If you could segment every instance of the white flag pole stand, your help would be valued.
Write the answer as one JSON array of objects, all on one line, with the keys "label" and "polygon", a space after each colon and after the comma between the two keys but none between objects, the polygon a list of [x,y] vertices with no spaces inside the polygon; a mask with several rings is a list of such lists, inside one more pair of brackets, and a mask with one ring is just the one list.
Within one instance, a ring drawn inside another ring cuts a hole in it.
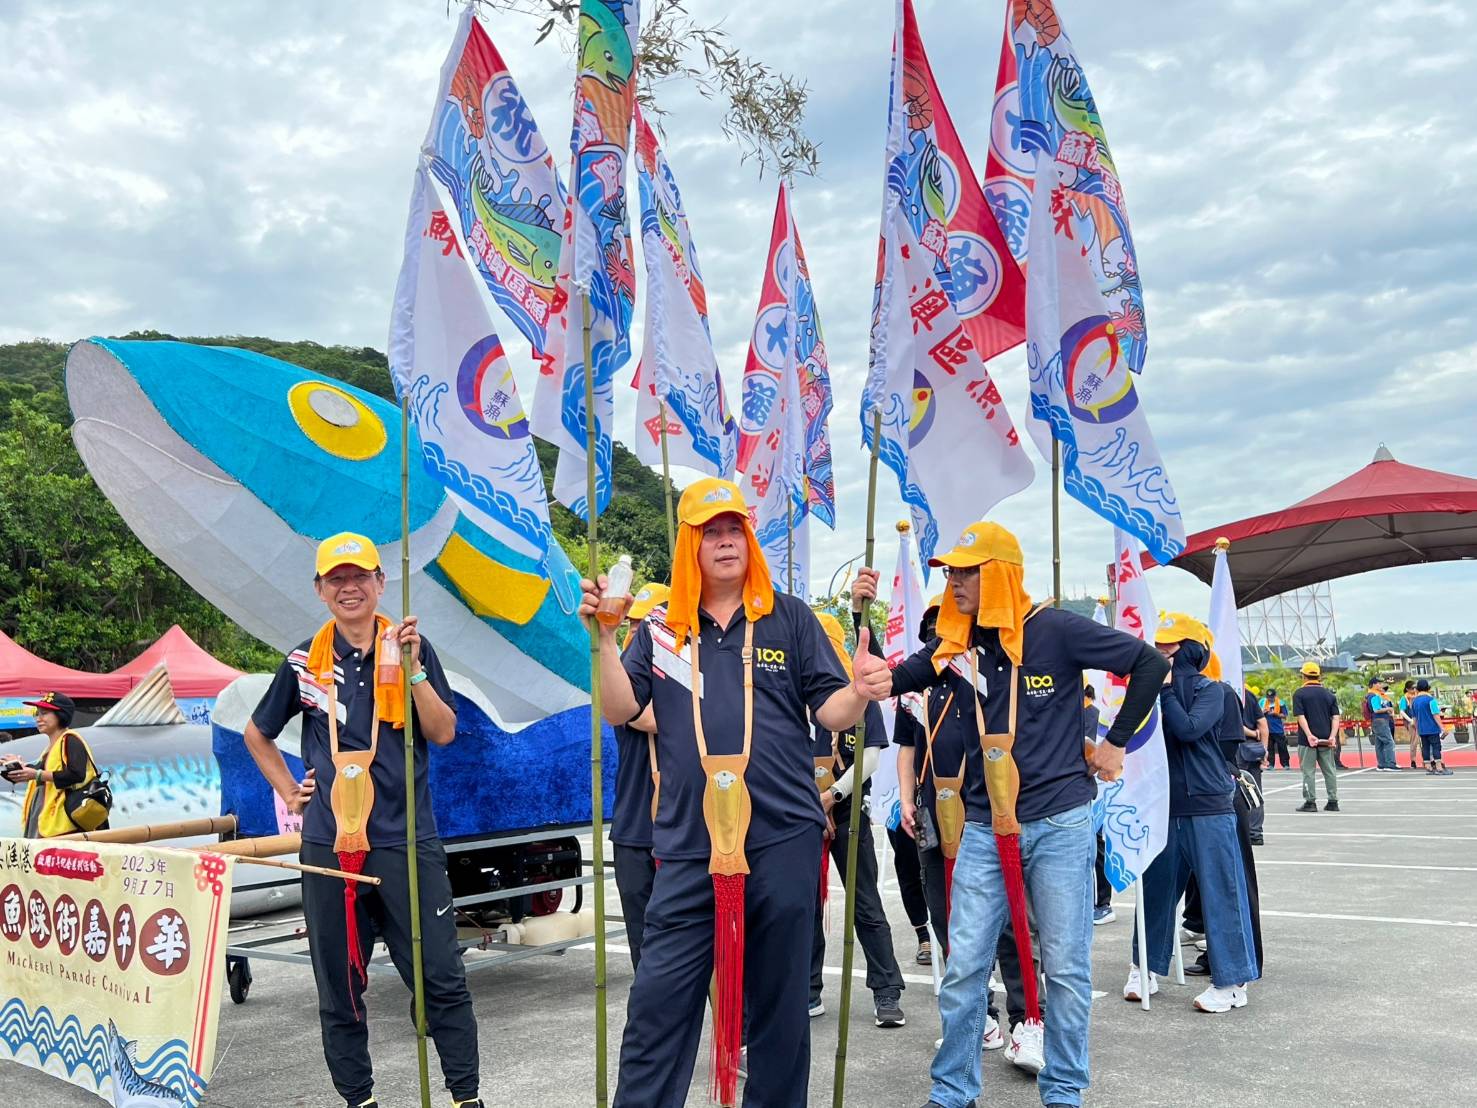
[{"label": "white flag pole stand", "polygon": [[926,924],[933,953],[930,964],[933,982],[933,989],[935,997],[940,996],[942,983],[944,955],[943,950],[931,920]]},{"label": "white flag pole stand", "polygon": [[1135,882],[1135,924],[1138,940],[1141,1006],[1144,1011],[1151,1010],[1150,987],[1150,972],[1148,968],[1149,953],[1142,877]]},{"label": "white flag pole stand", "polygon": [[1181,986],[1185,984],[1182,944],[1180,940],[1180,931],[1182,926],[1184,902],[1182,898],[1176,908],[1173,930],[1172,963],[1176,984]]}]

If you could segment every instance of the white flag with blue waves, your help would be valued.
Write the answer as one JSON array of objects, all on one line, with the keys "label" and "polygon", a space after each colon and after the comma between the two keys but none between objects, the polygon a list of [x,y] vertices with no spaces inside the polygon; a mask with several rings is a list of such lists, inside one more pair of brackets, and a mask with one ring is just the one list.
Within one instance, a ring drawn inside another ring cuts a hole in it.
[{"label": "white flag with blue waves", "polygon": [[[1112,783],[1099,781],[1093,816],[1105,839],[1105,874],[1115,889],[1122,892],[1138,880],[1165,845],[1167,835],[1169,792],[1166,755],[1158,702],[1130,739],[1126,750],[1122,775]],[[1139,545],[1134,537],[1115,527],[1116,556],[1114,565],[1117,593],[1116,628],[1152,644],[1157,628],[1157,613],[1142,571]],[[1120,676],[1107,674],[1099,687],[1100,739],[1116,719],[1127,683]]]},{"label": "white flag with blue waves", "polygon": [[449,207],[424,166],[416,172],[406,232],[405,253],[396,288],[388,349],[391,373],[398,395],[407,398],[426,470],[449,491],[468,514],[493,535],[538,559],[564,612],[573,612],[578,602],[578,578],[552,533],[542,473],[514,376],[488,314],[478,280],[468,262]]}]

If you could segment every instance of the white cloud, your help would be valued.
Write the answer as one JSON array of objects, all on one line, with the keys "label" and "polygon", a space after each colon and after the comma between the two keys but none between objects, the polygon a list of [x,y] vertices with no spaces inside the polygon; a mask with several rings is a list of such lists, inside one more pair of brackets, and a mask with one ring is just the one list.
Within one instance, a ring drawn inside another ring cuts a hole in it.
[{"label": "white cloud", "polygon": [[[1470,367],[1477,352],[1477,225],[1469,216],[1476,180],[1464,79],[1477,62],[1466,5],[1417,0],[1371,6],[1351,0],[1299,6],[1228,0],[1161,12],[1059,0],[1059,12],[1085,62],[1130,200],[1152,335],[1142,391],[1192,531],[1296,501],[1365,464],[1383,439],[1402,460],[1432,468],[1469,469],[1474,425]],[[413,163],[454,19],[442,0],[292,5],[265,2],[156,8],[106,0],[22,0],[0,9],[0,38],[9,50],[0,89],[0,339],[71,338],[150,326],[180,334],[249,333],[383,347]],[[810,81],[809,131],[822,147],[821,177],[798,183],[793,204],[815,282],[837,393],[832,428],[843,525],[837,535],[813,531],[816,579],[861,549],[866,463],[857,439],[856,400],[865,367],[880,193],[891,4],[693,1],[694,19],[724,24],[738,46]],[[703,264],[719,356],[736,397],[772,218],[775,182],[738,163],[736,146],[719,135],[722,107],[677,84],[661,90],[668,154],[685,194]],[[981,169],[1003,8],[952,0],[920,0],[919,19],[936,73],[966,145]],[[1470,563],[1371,574],[1334,584],[1341,628],[1457,629],[1477,577]],[[567,133],[572,74],[556,40],[535,46],[536,20],[501,14],[487,23],[556,151]],[[1024,539],[1034,591],[1049,592],[1049,483],[1042,463],[1035,483],[996,513]],[[1064,499],[1064,583],[1096,593],[1111,541],[1105,524]],[[1206,591],[1179,570],[1160,570],[1150,577],[1161,603],[1203,609]],[[1022,420],[1026,385],[1018,352],[991,367],[1011,410]],[[899,499],[884,470],[879,505],[879,561],[890,566]],[[622,390],[618,427],[629,426],[629,390]]]}]

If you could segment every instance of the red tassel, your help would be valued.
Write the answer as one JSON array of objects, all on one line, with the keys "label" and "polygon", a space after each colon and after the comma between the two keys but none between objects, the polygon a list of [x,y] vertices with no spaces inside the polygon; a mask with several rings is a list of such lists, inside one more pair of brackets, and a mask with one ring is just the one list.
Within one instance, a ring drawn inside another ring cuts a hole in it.
[{"label": "red tassel", "polygon": [[946,920],[951,917],[952,889],[956,859],[952,857],[944,857],[944,874],[946,898]]},{"label": "red tassel", "polygon": [[1019,835],[997,835],[996,843],[1010,911],[1024,987],[1027,1019],[1040,1022],[1039,984],[1034,962],[1028,915]]},{"label": "red tassel", "polygon": [[711,1070],[711,1095],[715,1102],[725,1105],[736,1103],[740,1053],[742,1045],[745,926],[745,875],[713,874],[715,902],[714,973],[716,984],[716,1004],[713,1019],[713,1056]]},{"label": "red tassel", "polygon": [[[353,979],[356,973],[362,985],[367,985],[367,969],[361,945],[356,909],[358,882],[345,879],[344,900],[346,917],[345,922],[348,952],[349,994],[356,1019],[363,1018],[355,1000]],[[339,867],[346,872],[362,875],[367,855],[366,851],[338,852]]]}]

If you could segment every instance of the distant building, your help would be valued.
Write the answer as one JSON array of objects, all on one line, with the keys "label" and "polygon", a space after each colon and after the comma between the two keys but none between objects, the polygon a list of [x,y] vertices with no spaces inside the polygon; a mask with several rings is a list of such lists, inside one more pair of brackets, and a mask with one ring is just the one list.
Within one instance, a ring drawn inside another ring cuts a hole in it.
[{"label": "distant building", "polygon": [[1390,678],[1434,678],[1452,675],[1463,677],[1477,677],[1477,643],[1460,648],[1436,651],[1418,650],[1406,652],[1362,653],[1353,660],[1361,668],[1373,667],[1380,675]]}]

